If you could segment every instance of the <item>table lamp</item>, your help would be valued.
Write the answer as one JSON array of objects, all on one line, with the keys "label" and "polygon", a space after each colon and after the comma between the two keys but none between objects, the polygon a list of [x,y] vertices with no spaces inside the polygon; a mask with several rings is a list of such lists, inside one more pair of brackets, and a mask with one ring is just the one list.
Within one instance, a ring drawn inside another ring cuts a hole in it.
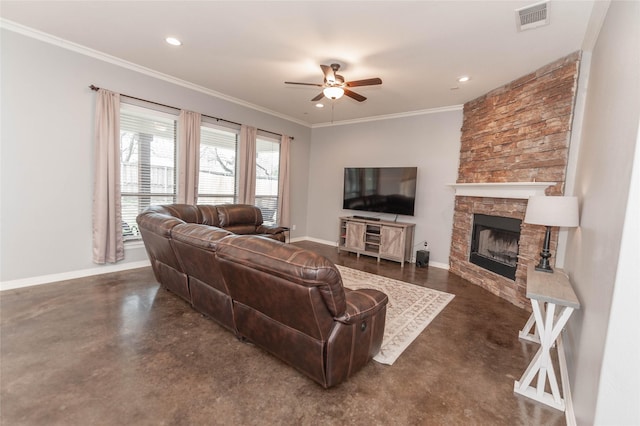
[{"label": "table lamp", "polygon": [[551,256],[550,250],[551,226],[564,227],[576,227],[579,225],[578,200],[576,196],[533,196],[528,199],[528,203],[524,221],[525,223],[546,226],[546,231],[543,249],[539,263],[534,270],[553,273],[553,269],[550,267],[549,260]]}]

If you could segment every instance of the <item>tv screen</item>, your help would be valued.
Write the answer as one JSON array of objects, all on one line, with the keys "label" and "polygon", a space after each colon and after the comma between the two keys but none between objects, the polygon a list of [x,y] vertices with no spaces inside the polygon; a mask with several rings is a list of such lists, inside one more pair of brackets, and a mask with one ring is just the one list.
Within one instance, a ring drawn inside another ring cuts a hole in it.
[{"label": "tv screen", "polygon": [[343,209],[414,216],[417,175],[417,167],[367,167],[365,168],[344,168],[344,177]]}]

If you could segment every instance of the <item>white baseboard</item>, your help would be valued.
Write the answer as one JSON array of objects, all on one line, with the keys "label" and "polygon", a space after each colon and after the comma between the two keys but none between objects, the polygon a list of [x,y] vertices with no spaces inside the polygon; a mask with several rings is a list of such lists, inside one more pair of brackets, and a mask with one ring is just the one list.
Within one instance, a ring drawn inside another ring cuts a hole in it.
[{"label": "white baseboard", "polygon": [[434,262],[430,261],[428,266],[432,266],[441,269],[449,270],[450,268],[449,264],[442,263],[440,262]]},{"label": "white baseboard", "polygon": [[301,241],[310,240],[310,238],[308,237],[304,237],[304,236],[302,237],[298,237],[290,238],[288,242],[291,243],[299,242]]},{"label": "white baseboard", "polygon": [[10,290],[20,288],[53,283],[61,281],[109,273],[122,271],[150,266],[148,259],[143,261],[133,262],[111,265],[107,265],[99,267],[54,274],[45,275],[14,280],[0,282],[0,291]]},{"label": "white baseboard", "polygon": [[301,237],[293,239],[292,238],[292,242],[303,241],[309,241],[327,245],[336,247],[337,249],[337,242],[335,241],[329,241],[307,236],[303,236],[305,237]]},{"label": "white baseboard", "polygon": [[[337,241],[329,241],[315,238],[306,236],[304,237],[300,237],[292,238],[290,242],[309,241],[318,243],[337,247]],[[437,268],[442,269],[449,270],[449,264],[438,262],[430,261],[428,266]],[[415,258],[412,258],[411,263],[415,263]]]}]

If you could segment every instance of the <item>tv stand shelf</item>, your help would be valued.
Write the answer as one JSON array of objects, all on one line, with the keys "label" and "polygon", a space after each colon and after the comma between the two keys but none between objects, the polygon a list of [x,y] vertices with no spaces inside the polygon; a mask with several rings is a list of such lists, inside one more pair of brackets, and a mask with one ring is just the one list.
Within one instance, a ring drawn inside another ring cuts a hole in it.
[{"label": "tv stand shelf", "polygon": [[340,217],[338,251],[355,252],[359,258],[360,254],[377,257],[378,262],[382,259],[400,262],[403,268],[405,261],[410,262],[411,258],[413,243],[415,224],[409,223],[387,221],[376,218],[371,219],[354,216],[350,217]]}]

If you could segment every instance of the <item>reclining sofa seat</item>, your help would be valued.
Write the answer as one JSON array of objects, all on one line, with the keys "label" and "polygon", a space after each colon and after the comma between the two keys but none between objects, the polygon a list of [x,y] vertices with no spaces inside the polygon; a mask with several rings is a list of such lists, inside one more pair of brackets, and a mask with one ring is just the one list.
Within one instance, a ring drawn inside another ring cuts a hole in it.
[{"label": "reclining sofa seat", "polygon": [[257,207],[249,205],[201,205],[173,204],[151,206],[137,217],[137,222],[157,281],[166,288],[192,304],[195,309],[209,316],[230,330],[234,330],[231,308],[231,300],[218,269],[215,254],[216,246],[219,240],[235,233],[264,235],[280,241],[285,241],[284,228],[263,226],[261,212]]},{"label": "reclining sofa seat", "polygon": [[343,287],[340,273],[332,262],[320,255],[298,247],[259,237],[231,236],[219,241],[216,254],[221,272],[233,302],[233,316],[238,335],[256,344],[302,372],[326,388],[333,386],[345,380],[361,368],[379,351],[383,337],[388,299],[384,293],[372,289],[350,290]]},{"label": "reclining sofa seat", "polygon": [[181,263],[179,262],[172,244],[171,232],[175,226],[186,223],[201,223],[201,214],[197,206],[182,204],[172,205],[155,205],[148,208],[136,218],[138,225],[156,280],[166,288],[186,300],[191,302],[188,284],[188,278]]}]

